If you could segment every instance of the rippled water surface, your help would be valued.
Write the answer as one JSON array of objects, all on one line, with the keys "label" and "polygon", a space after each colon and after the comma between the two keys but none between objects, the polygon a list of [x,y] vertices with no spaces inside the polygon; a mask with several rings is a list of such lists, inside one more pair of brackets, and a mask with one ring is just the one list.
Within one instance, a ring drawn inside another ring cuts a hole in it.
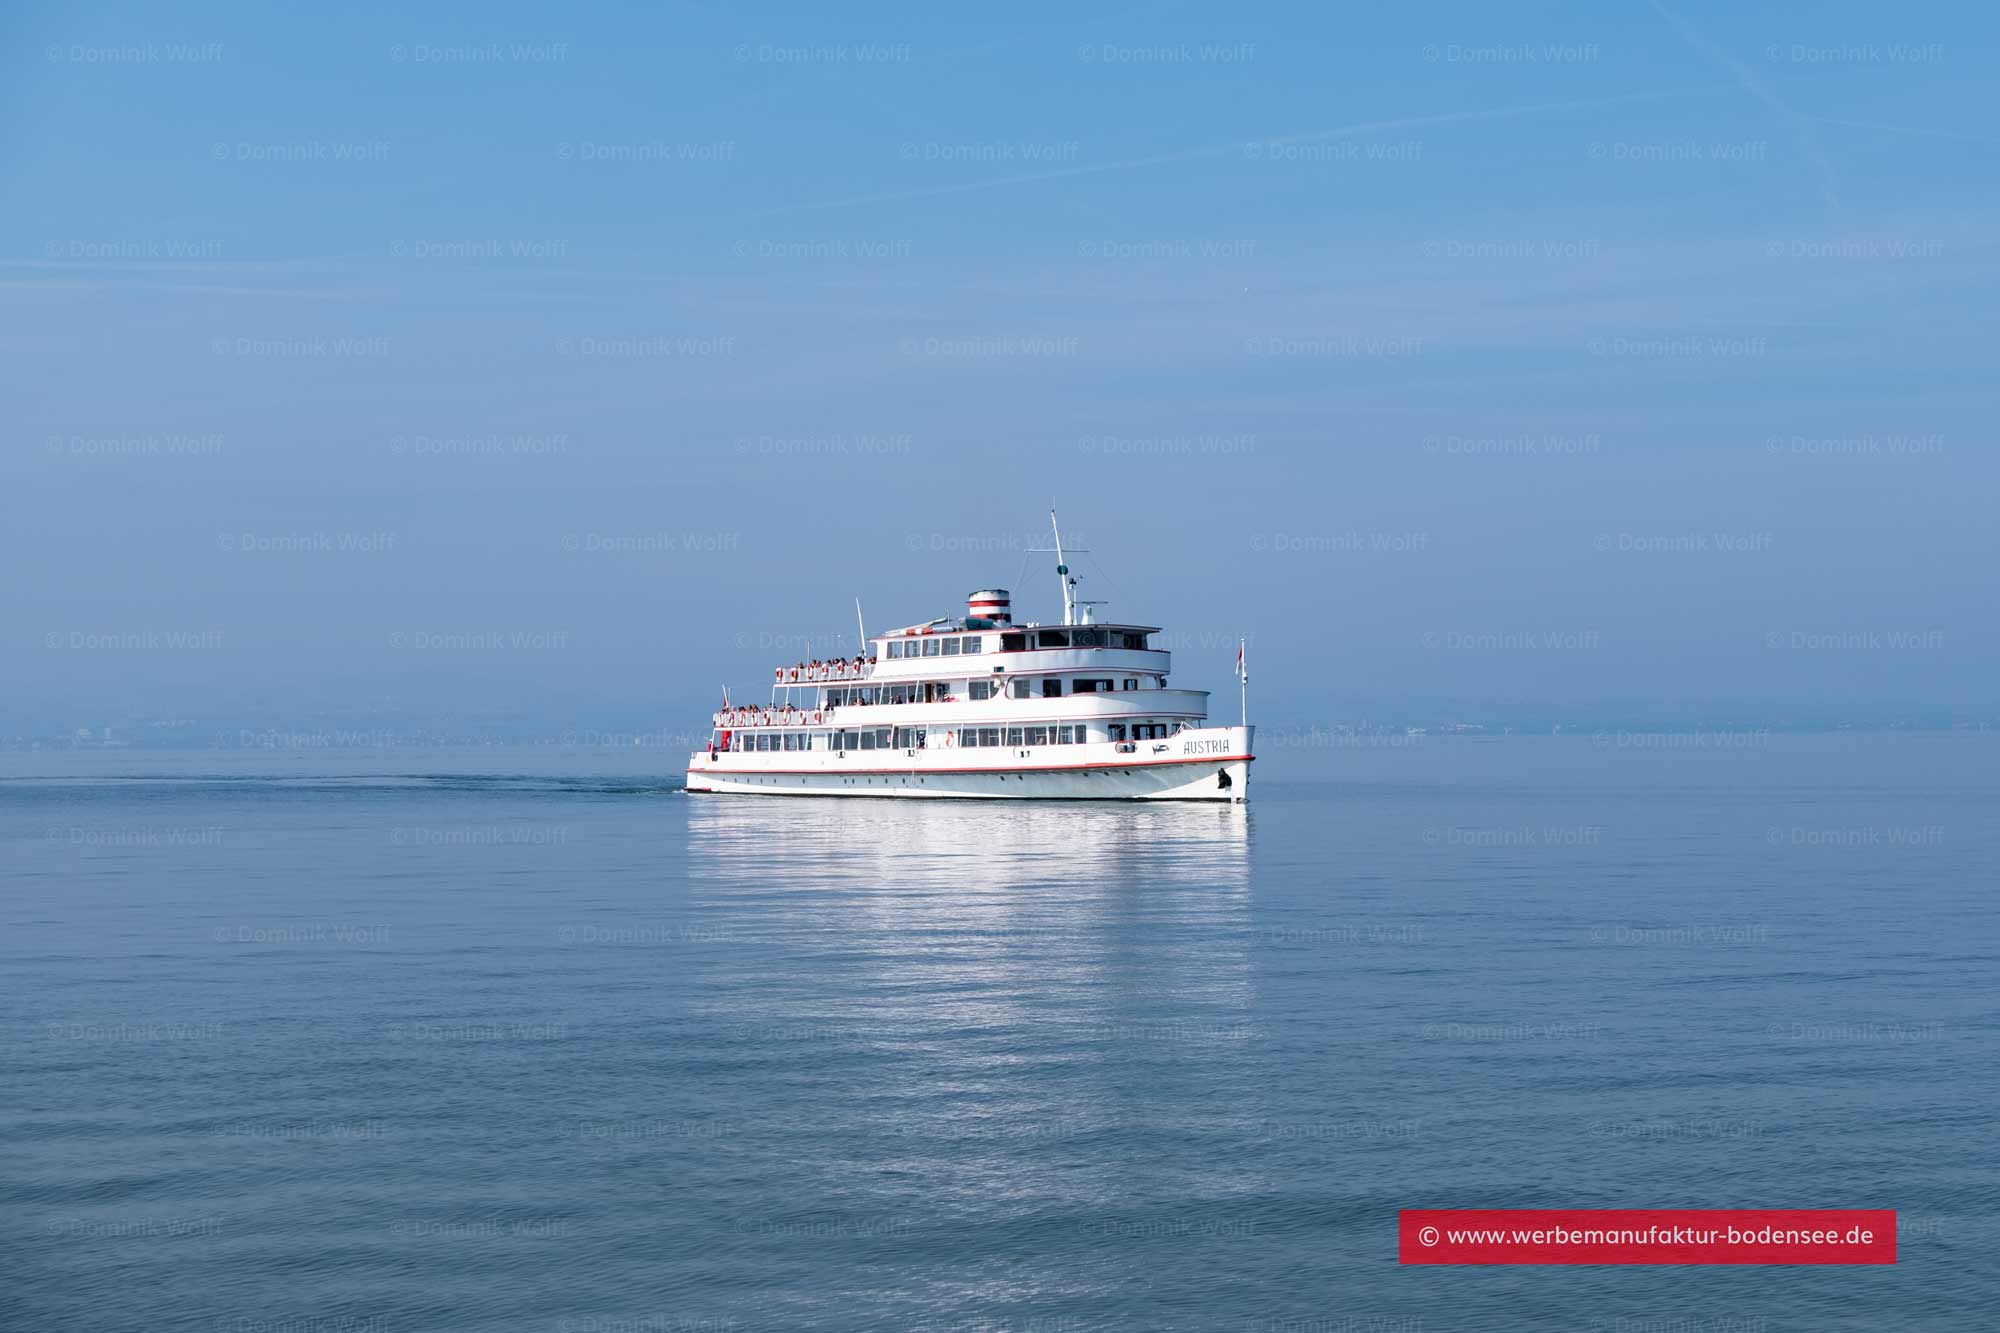
[{"label": "rippled water surface", "polygon": [[[0,914],[6,1053],[0,1327],[47,1328],[671,1330],[684,1328],[1253,1329],[1984,1328],[2000,1306],[1995,1037],[2000,748],[1986,737],[1778,738],[1720,749],[1534,740],[1343,750],[1258,774],[1249,808],[685,797],[655,757],[555,762],[540,756],[4,756],[0,830],[11,872]],[[1903,1230],[1895,1268],[1399,1268],[1398,1207],[1745,1206],[1896,1207]]]}]

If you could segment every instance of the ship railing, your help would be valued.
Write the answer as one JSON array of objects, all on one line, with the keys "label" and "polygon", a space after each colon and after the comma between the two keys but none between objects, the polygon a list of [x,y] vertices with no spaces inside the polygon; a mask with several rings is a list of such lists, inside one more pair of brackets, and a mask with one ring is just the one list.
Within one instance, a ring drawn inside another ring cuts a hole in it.
[{"label": "ship railing", "polygon": [[868,679],[872,676],[875,662],[871,660],[859,666],[846,662],[833,662],[814,664],[801,663],[788,667],[774,668],[774,683],[781,685],[830,681],[852,681]]}]

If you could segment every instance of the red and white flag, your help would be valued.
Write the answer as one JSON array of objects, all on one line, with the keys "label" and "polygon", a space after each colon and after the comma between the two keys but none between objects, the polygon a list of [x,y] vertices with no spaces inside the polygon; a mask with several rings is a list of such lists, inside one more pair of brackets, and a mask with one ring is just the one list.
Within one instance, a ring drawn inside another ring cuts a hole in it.
[{"label": "red and white flag", "polygon": [[1239,638],[1239,651],[1236,666],[1239,679],[1247,684],[1247,670],[1245,652],[1245,641]]}]

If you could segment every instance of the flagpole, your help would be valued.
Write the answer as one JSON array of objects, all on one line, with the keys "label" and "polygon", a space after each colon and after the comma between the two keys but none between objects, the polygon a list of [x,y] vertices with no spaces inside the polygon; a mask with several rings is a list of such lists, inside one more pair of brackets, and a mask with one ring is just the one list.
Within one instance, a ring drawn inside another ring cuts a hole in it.
[{"label": "flagpole", "polygon": [[1247,727],[1247,671],[1246,640],[1239,637],[1239,675],[1240,697],[1240,725]]}]

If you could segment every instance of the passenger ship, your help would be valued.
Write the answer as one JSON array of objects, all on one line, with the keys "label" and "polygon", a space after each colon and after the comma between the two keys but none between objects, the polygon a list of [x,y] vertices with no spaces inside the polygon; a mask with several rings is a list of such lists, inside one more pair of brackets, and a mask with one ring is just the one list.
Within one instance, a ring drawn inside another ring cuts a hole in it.
[{"label": "passenger ship", "polygon": [[[685,785],[689,793],[947,798],[1184,800],[1244,802],[1255,728],[1208,724],[1208,691],[1168,687],[1171,653],[1152,644],[1159,627],[1098,622],[1076,591],[1057,527],[1054,548],[1065,608],[1061,625],[1014,624],[1007,590],[986,588],[970,594],[965,614],[863,637],[866,652],[851,659],[805,662],[776,668],[769,705],[726,706],[714,715],[710,744],[691,755]],[[1238,680],[1247,680],[1239,642]]]}]

